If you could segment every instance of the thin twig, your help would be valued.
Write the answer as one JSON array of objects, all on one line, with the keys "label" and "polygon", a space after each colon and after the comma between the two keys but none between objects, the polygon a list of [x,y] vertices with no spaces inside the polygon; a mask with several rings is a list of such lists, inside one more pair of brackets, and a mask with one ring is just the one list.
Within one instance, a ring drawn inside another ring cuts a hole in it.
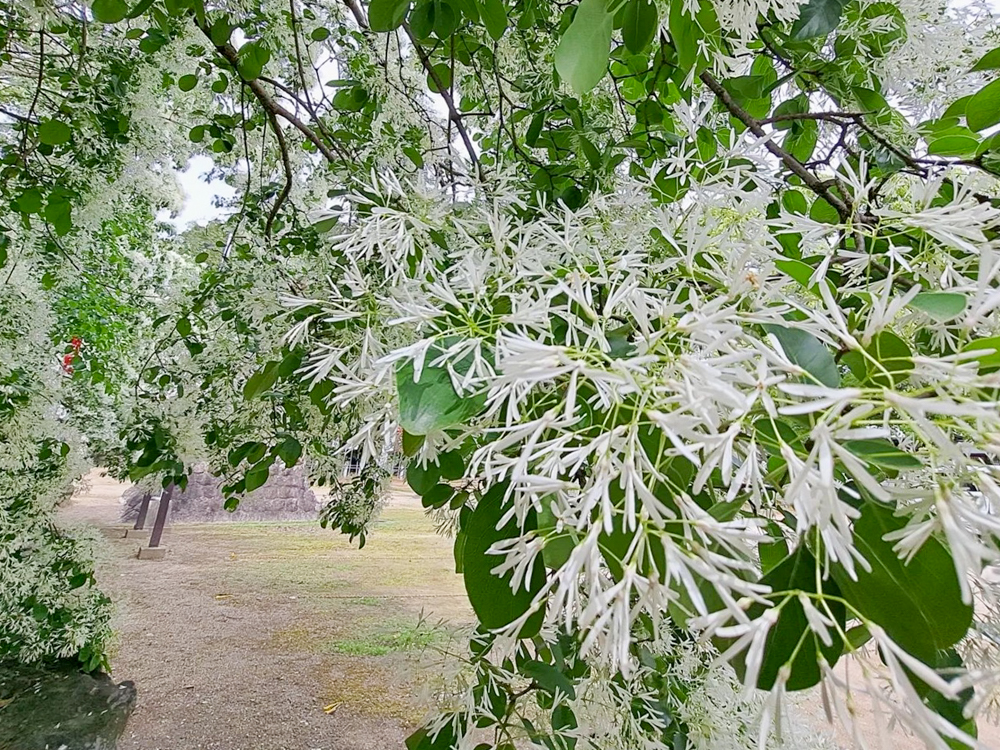
[{"label": "thin twig", "polygon": [[699,77],[728,111],[745,125],[753,134],[762,139],[764,147],[776,157],[794,174],[800,178],[807,187],[834,207],[843,222],[849,222],[853,214],[853,210],[848,200],[837,195],[832,191],[829,183],[820,180],[793,156],[772,140],[759,121],[743,109],[715,77],[709,71],[704,71]]},{"label": "thin twig", "polygon": [[284,135],[274,113],[269,111],[268,116],[271,126],[275,133],[278,144],[285,175],[285,183],[269,213],[265,226],[265,236],[270,237],[272,226],[278,212],[288,197],[292,188],[293,176],[287,146]]},{"label": "thin twig", "polygon": [[[277,102],[267,90],[259,79],[247,80],[239,69],[237,50],[228,41],[221,45],[214,45],[216,50],[230,65],[237,76],[252,92],[266,111],[287,121],[303,134],[320,152],[331,163],[338,162],[338,156],[331,147],[320,138],[313,129],[294,114]],[[211,35],[209,27],[198,24],[200,29],[211,40]],[[342,154],[339,158],[345,160],[347,156]],[[339,147],[334,140],[334,147]]]}]

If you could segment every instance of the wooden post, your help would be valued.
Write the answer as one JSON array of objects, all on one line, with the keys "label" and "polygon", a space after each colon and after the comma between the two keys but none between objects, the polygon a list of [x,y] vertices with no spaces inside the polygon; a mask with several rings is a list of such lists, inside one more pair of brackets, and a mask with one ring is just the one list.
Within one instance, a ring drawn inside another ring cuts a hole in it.
[{"label": "wooden post", "polygon": [[153,529],[148,547],[156,549],[159,545],[169,509],[170,500],[175,486],[171,483],[161,494]]},{"label": "wooden post", "polygon": [[145,523],[151,498],[151,491],[144,494],[139,506],[137,518],[133,528],[136,530],[142,530]]}]

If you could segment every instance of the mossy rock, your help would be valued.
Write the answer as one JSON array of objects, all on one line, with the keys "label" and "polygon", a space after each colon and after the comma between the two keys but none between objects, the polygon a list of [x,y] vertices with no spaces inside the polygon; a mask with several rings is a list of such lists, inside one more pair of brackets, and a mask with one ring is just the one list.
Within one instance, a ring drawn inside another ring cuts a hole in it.
[{"label": "mossy rock", "polygon": [[0,750],[114,750],[135,705],[136,691],[133,683],[127,681],[117,684],[105,673],[87,674],[80,672],[76,663],[67,662],[44,667],[7,663],[0,663]]}]

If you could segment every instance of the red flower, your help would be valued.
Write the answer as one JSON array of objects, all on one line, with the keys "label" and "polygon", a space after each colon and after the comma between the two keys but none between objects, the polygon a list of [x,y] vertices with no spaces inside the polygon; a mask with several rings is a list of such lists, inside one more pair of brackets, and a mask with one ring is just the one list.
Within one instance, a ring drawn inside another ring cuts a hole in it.
[{"label": "red flower", "polygon": [[76,355],[73,352],[68,354],[64,355],[62,362],[62,369],[68,374],[73,374],[74,370],[72,363],[74,360]]},{"label": "red flower", "polygon": [[78,337],[74,336],[71,340],[71,344],[74,350],[78,352],[83,344],[82,340]]}]

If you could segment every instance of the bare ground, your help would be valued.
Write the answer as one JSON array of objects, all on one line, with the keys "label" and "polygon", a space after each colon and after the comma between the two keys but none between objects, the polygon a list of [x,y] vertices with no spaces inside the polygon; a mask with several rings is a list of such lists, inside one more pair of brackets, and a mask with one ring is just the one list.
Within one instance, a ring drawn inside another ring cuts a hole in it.
[{"label": "bare ground", "polygon": [[[451,541],[435,534],[415,495],[398,490],[364,549],[312,522],[181,524],[167,527],[163,543],[170,551],[162,562],[136,560],[137,543],[112,533],[99,571],[100,583],[117,604],[118,645],[112,661],[115,679],[136,681],[140,698],[119,750],[379,750],[399,747],[425,714],[418,700],[423,679],[413,657],[435,637],[419,620],[465,623],[472,619],[460,578],[453,573]],[[118,501],[125,486],[93,473],[87,486],[61,514],[66,521],[89,523],[108,530],[117,529]],[[876,747],[916,750],[924,745],[876,716],[860,695],[856,718],[862,735]],[[829,732],[818,696],[810,695],[801,703],[822,733]],[[1000,748],[1000,731],[994,726],[980,726],[980,738],[985,747]],[[845,732],[834,731],[839,747],[856,746]]]},{"label": "bare ground", "polygon": [[[402,747],[402,740],[420,721],[424,712],[413,696],[420,692],[411,655],[435,636],[417,623],[422,613],[431,620],[465,621],[470,617],[460,578],[453,573],[449,540],[436,535],[413,496],[402,496],[389,506],[363,551],[338,533],[322,530],[316,522],[276,523],[180,524],[166,528],[163,544],[170,550],[164,561],[139,561],[135,556],[139,543],[109,535],[107,553],[99,568],[100,583],[117,604],[118,645],[112,661],[115,679],[136,682],[140,698],[119,750],[377,750]],[[89,487],[62,513],[65,519],[115,529],[122,486],[92,473]]]}]

